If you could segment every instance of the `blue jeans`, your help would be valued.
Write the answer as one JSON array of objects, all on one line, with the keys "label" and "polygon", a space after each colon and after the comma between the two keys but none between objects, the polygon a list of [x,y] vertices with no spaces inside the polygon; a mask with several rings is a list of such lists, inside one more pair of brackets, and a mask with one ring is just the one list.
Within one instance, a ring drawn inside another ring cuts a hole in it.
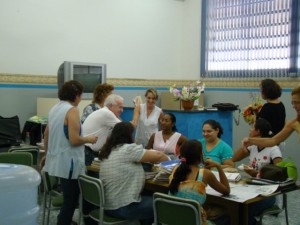
[{"label": "blue jeans", "polygon": [[261,201],[250,204],[248,210],[248,224],[251,225],[257,224],[256,223],[255,217],[260,215],[264,210],[271,207],[275,204],[276,200],[276,197],[274,196],[269,198],[268,198],[261,200]]},{"label": "blue jeans", "polygon": [[57,217],[57,225],[67,225],[71,224],[73,215],[76,208],[78,204],[79,196],[80,192],[78,180],[76,179],[68,179],[60,178],[61,185],[61,189],[63,194],[63,203],[58,216]]},{"label": "blue jeans", "polygon": [[124,219],[135,220],[139,220],[141,225],[150,225],[154,222],[153,201],[153,197],[151,196],[143,196],[142,194],[141,198],[142,198],[141,202],[135,202],[123,207],[113,210],[105,210],[106,214],[115,217]]}]

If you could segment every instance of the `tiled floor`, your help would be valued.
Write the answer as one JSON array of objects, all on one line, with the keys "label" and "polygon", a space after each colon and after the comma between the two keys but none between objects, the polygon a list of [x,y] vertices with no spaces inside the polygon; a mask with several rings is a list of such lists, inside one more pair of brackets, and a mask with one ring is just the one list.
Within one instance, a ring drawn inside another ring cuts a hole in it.
[{"label": "tiled floor", "polygon": [[[288,196],[288,207],[289,225],[300,225],[300,191],[296,191],[288,193],[287,198]],[[263,225],[285,225],[285,213],[283,212],[278,215],[278,217],[270,216],[265,216],[263,220]],[[55,225],[56,223],[56,217],[58,213],[58,211],[53,211],[51,212],[50,221],[49,225]],[[41,225],[42,223],[42,204],[41,206],[40,213],[40,217],[39,224]],[[77,210],[74,216],[74,221],[76,221],[78,217],[78,212]],[[278,203],[281,204],[281,198],[278,198]],[[129,225],[134,225],[132,224],[126,224]],[[185,225],[189,225],[187,224],[182,224]],[[133,224],[136,225],[138,224]]]}]

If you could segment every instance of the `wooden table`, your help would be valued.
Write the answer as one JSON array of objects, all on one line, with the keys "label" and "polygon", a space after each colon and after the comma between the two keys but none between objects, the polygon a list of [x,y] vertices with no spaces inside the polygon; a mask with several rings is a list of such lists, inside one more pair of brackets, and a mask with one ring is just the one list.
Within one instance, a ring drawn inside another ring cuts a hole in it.
[{"label": "wooden table", "polygon": [[[291,188],[284,189],[280,191],[277,191],[270,196],[267,197],[261,196],[256,197],[248,200],[242,203],[238,202],[225,198],[208,194],[207,195],[206,203],[214,203],[223,206],[228,209],[228,213],[230,217],[231,221],[231,225],[247,225],[248,223],[248,210],[249,204],[253,203],[258,202],[269,197],[293,191],[298,190],[300,186],[296,186]],[[151,180],[146,180],[145,184],[144,189],[148,191],[155,192],[168,193],[168,183],[162,182],[158,182]],[[240,219],[240,212],[239,214],[240,208],[242,211],[242,216]]]},{"label": "wooden table", "polygon": [[[256,197],[248,200],[242,203],[238,202],[225,198],[208,194],[207,195],[206,203],[215,203],[229,209],[228,211],[231,221],[231,225],[247,225],[248,223],[248,210],[249,204],[253,203],[258,202],[266,198],[277,195],[281,195],[281,194],[297,190],[300,188],[299,184],[296,184],[298,185],[292,188],[288,188],[278,191],[277,191],[270,196],[267,197],[261,196]],[[154,193],[154,192],[167,193],[168,193],[168,186],[169,186],[167,182],[159,182],[151,180],[146,180],[144,188],[146,191]],[[88,166],[87,169],[89,175],[99,177],[99,168],[91,167],[93,166]],[[240,219],[240,212],[239,214],[240,208],[242,211],[242,216]]]}]

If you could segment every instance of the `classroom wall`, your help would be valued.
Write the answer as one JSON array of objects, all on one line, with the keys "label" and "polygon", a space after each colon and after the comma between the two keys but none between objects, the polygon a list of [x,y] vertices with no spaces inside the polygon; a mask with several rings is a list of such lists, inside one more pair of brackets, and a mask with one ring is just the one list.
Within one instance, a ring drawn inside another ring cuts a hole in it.
[{"label": "classroom wall", "polygon": [[[200,71],[200,48],[201,0],[66,0],[62,1],[56,0],[0,0],[0,31],[1,35],[0,48],[0,102],[1,106],[0,115],[5,117],[19,115],[22,127],[27,119],[36,114],[36,98],[41,97],[57,97],[57,88],[55,84],[43,85],[22,84],[21,77],[27,83],[26,77],[20,75],[39,75],[38,80],[42,77],[55,77],[59,66],[64,60],[76,61],[106,63],[108,78],[139,79],[199,80]],[[208,85],[205,95],[205,100],[207,107],[216,102],[232,102],[245,107],[249,102],[249,91],[258,91],[257,84],[251,85],[252,81],[246,82],[242,81],[221,82],[217,81],[212,85]],[[117,87],[115,92],[125,97],[125,106],[132,106],[132,98],[137,95],[143,95],[146,87],[126,88]],[[287,140],[287,147],[284,156],[292,156],[300,169],[300,154],[297,148],[299,144],[298,137],[294,134]],[[242,138],[248,135],[249,126],[241,120],[239,126],[233,125],[233,148],[237,149]],[[290,104],[290,91],[291,83],[282,87],[288,87],[281,97],[287,108],[287,118],[293,118],[295,113]],[[232,88],[240,84],[253,88]],[[7,79],[6,74],[14,74],[13,80]],[[168,88],[160,88],[159,92]],[[296,85],[295,80],[291,85]]]},{"label": "classroom wall", "polygon": [[[36,114],[37,104],[37,97],[53,97],[57,96],[57,89],[55,86],[46,88],[38,87],[40,88],[30,88],[25,86],[21,88],[18,87],[14,88],[0,88],[1,116],[7,117],[17,115],[20,117],[21,126],[22,128],[27,119]],[[210,106],[214,103],[219,102],[231,102],[239,105],[241,109],[250,103],[249,94],[251,92],[258,92],[258,88],[254,89],[243,89],[239,88],[235,89],[233,88],[225,89],[207,88],[204,95],[205,100],[204,101],[206,106]],[[296,163],[297,167],[300,168],[300,164],[299,139],[295,132],[286,142],[286,149],[283,153],[283,157],[292,157]],[[242,117],[240,117],[239,125],[236,125],[234,121],[232,121],[233,125],[233,149],[236,150],[240,146],[241,140],[249,134],[249,125],[244,122]],[[129,107],[133,106],[132,100],[135,96],[139,95],[143,96],[146,88],[120,88],[116,87],[115,93],[124,97],[124,105]],[[285,105],[287,114],[287,119],[295,118],[295,112],[290,103],[290,89],[284,89],[281,99]],[[166,91],[166,88],[158,88],[158,94],[162,91]],[[234,117],[238,119],[238,111],[234,112]],[[156,104],[160,107],[160,98]],[[199,126],[199,132],[201,132],[201,128]],[[246,163],[246,160],[242,161]]]},{"label": "classroom wall", "polygon": [[1,35],[0,50],[0,73],[42,75],[56,75],[59,65],[64,61],[78,61],[100,63],[106,63],[108,77],[119,78],[143,78],[160,79],[165,76],[171,79],[199,79],[200,49],[200,0],[194,0],[70,0],[25,0],[0,0],[0,31]]}]

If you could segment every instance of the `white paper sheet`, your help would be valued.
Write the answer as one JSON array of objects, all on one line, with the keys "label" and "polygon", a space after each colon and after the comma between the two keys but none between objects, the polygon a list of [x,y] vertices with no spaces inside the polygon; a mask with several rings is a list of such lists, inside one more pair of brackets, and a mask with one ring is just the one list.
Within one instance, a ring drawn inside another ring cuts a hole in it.
[{"label": "white paper sheet", "polygon": [[241,202],[241,203],[253,198],[254,198],[260,195],[265,196],[271,195],[273,193],[277,190],[279,185],[256,185],[240,184],[230,183],[230,185],[231,191],[229,196],[223,196],[221,193],[217,192],[209,186],[206,187],[206,193],[210,195],[217,196],[228,199],[233,200],[231,201]]}]

